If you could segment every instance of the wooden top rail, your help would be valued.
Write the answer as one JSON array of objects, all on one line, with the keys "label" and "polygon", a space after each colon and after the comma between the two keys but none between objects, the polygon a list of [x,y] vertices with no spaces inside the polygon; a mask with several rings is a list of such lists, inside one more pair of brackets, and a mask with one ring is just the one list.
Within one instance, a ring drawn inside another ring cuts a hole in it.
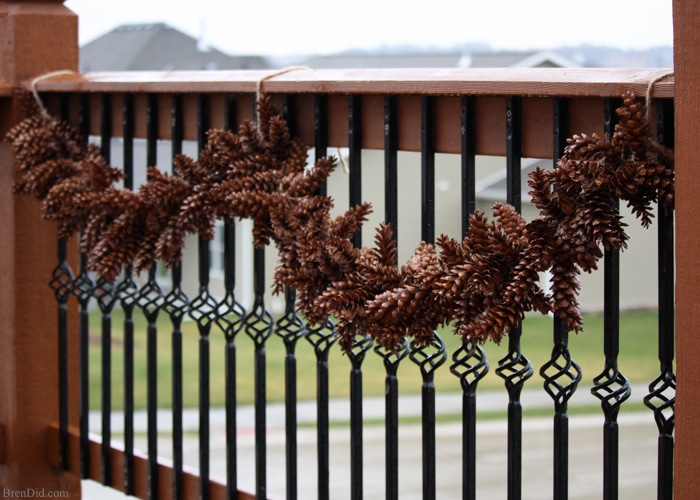
[{"label": "wooden top rail", "polygon": [[[72,96],[70,121],[77,125],[78,95],[88,95],[90,114],[89,125],[91,134],[100,135],[102,96],[109,96],[112,133],[117,137],[122,133],[124,96],[132,93],[135,109],[134,137],[146,137],[147,94],[156,95],[158,102],[158,139],[168,139],[171,135],[171,95],[182,95],[185,139],[197,140],[197,95],[207,94],[212,110],[224,110],[226,96],[235,96],[238,103],[234,124],[252,118],[256,85],[264,78],[263,88],[268,93],[291,96],[288,107],[293,113],[296,133],[311,147],[314,143],[314,117],[315,95],[327,95],[328,147],[346,147],[348,140],[348,94],[362,95],[362,144],[364,149],[382,149],[384,145],[384,96],[395,95],[398,100],[398,148],[405,151],[421,151],[421,99],[425,96],[435,97],[435,152],[458,154],[461,150],[461,96],[474,96],[475,153],[487,155],[505,155],[506,123],[505,100],[512,96],[522,96],[522,154],[536,158],[552,158],[552,101],[556,98],[570,98],[568,128],[570,133],[603,133],[605,98],[620,98],[627,90],[645,96],[650,81],[669,72],[662,69],[563,69],[559,68],[463,69],[428,69],[310,70],[299,69],[276,75],[269,71],[119,72],[59,75],[37,82],[37,88],[47,97],[46,104],[53,116],[59,114],[58,94]],[[674,94],[673,78],[669,77],[655,83],[652,96],[656,98],[672,98]],[[210,128],[223,128],[223,111],[211,112]]]},{"label": "wooden top rail", "polygon": [[[271,93],[379,94],[540,96],[547,97],[618,97],[628,90],[644,95],[651,80],[670,71],[664,69],[549,68],[441,68],[437,69],[373,69],[327,70],[298,69],[271,77],[264,82],[264,90]],[[38,82],[37,87],[41,92],[86,92],[241,93],[255,92],[258,81],[272,74],[269,70],[243,71],[115,72],[104,72],[58,76]],[[656,98],[672,98],[674,93],[673,77],[669,77],[656,84],[652,95]]]},{"label": "wooden top rail", "polygon": [[9,83],[4,81],[0,81],[0,97],[8,97],[12,96],[13,92],[13,85]]}]

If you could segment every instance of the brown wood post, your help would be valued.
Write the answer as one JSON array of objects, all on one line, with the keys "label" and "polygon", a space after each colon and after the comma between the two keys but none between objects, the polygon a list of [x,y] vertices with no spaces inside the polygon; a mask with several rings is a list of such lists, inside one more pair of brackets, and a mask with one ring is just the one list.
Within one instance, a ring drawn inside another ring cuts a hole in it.
[{"label": "brown wood post", "polygon": [[677,383],[675,425],[675,472],[674,495],[677,500],[697,499],[700,493],[700,338],[697,333],[700,322],[700,303],[698,299],[700,280],[700,207],[698,200],[700,189],[700,171],[698,163],[698,152],[700,148],[697,123],[700,116],[700,13],[700,4],[695,0],[673,0],[674,31],[675,115],[676,215],[677,232],[676,243],[677,265],[676,299]]},{"label": "brown wood post", "polygon": [[[14,159],[5,141],[0,144],[0,298],[0,436],[0,496],[47,496],[80,497],[80,478],[52,468],[46,459],[46,444],[49,425],[58,421],[57,305],[48,283],[57,259],[56,227],[41,219],[38,201],[25,197],[16,197],[10,192],[15,176]],[[78,71],[77,17],[64,6],[62,0],[28,1],[0,1],[0,79],[14,85],[51,71],[66,69]],[[3,97],[0,101],[0,133],[2,137],[19,118],[16,101]]]}]

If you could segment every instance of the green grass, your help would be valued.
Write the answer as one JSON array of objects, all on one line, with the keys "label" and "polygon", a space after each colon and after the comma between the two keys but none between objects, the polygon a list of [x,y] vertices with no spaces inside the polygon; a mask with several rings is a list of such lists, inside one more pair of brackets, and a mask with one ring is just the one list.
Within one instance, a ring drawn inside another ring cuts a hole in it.
[{"label": "green grass", "polygon": [[[633,382],[650,382],[658,375],[657,340],[657,312],[634,312],[621,317],[619,369]],[[592,380],[604,368],[602,315],[586,315],[583,333],[570,335],[569,344],[573,358],[583,369],[583,383],[590,385]],[[552,319],[534,315],[523,322],[522,351],[534,365],[535,375],[526,383],[526,387],[541,387],[540,367],[549,360],[552,350]],[[184,406],[189,407],[198,405],[199,363],[199,332],[195,322],[185,322],[182,326],[183,360],[183,384]],[[161,312],[157,333],[158,405],[165,407],[171,404],[171,361],[172,327],[168,316]],[[273,335],[265,345],[267,401],[284,401],[286,347],[281,338]],[[254,343],[242,331],[235,338],[236,352],[237,399],[239,404],[250,404],[254,398]],[[134,395],[136,408],[144,408],[146,404],[146,321],[138,310],[134,315],[135,328],[134,369],[135,382]],[[123,407],[123,327],[124,319],[122,311],[115,311],[112,320],[112,405],[116,410]],[[210,357],[211,406],[224,405],[225,366],[223,334],[214,326],[209,337]],[[314,399],[316,395],[316,360],[313,348],[304,338],[297,343],[297,395],[300,400]],[[90,314],[90,407],[97,409],[100,404],[101,379],[100,354],[101,320],[98,311]],[[346,397],[349,393],[350,360],[334,345],[329,356],[329,391],[331,397]],[[363,390],[365,395],[383,395],[385,391],[385,370],[381,358],[370,350],[362,366]],[[490,343],[483,346],[492,369],[479,384],[480,389],[503,388],[503,380],[494,373],[499,361],[507,352],[507,338],[499,345]],[[398,372],[401,393],[419,393],[422,381],[420,370],[412,361],[406,359],[401,362]],[[449,371],[450,357],[435,373],[435,384],[438,391],[460,391],[459,379]],[[450,354],[459,347],[460,340],[447,329],[440,332]]]}]

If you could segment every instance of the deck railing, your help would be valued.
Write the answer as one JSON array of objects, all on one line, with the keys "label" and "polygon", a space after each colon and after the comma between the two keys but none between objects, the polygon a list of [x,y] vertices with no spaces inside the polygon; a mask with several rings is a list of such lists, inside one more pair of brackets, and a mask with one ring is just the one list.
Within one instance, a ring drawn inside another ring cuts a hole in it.
[{"label": "deck railing", "polygon": [[[92,277],[70,242],[58,241],[58,261],[50,281],[58,304],[59,422],[52,430],[50,456],[57,466],[142,498],[301,497],[298,477],[307,473],[307,464],[298,462],[296,352],[312,348],[317,363],[316,492],[319,498],[336,498],[331,485],[328,358],[335,346],[333,323],[310,329],[293,310],[294,295],[288,294],[283,312],[275,320],[266,301],[265,252],[253,251],[253,300],[247,309],[241,305],[234,228],[225,227],[224,292],[218,296],[210,286],[210,242],[198,241],[195,295],[185,295],[186,262],[164,278],[154,265],[146,280],[137,281],[127,272],[114,284]],[[435,240],[436,202],[435,160],[437,152],[458,155],[461,185],[457,217],[464,232],[476,203],[475,183],[478,155],[503,156],[507,174],[507,202],[520,209],[522,158],[559,158],[571,133],[610,133],[615,122],[614,110],[626,90],[644,95],[660,70],[502,69],[496,70],[429,70],[295,71],[264,80],[264,90],[272,94],[293,132],[303,138],[318,158],[348,148],[348,204],[364,202],[362,177],[371,175],[384,185],[384,219],[398,229],[399,242],[405,226],[420,225],[421,240]],[[503,380],[507,394],[507,463],[502,474],[508,498],[522,497],[523,386],[538,370],[544,390],[552,400],[552,498],[567,498],[570,489],[568,403],[581,382],[590,385],[601,406],[604,450],[600,459],[604,498],[616,498],[626,490],[619,480],[618,413],[630,395],[630,385],[619,369],[619,255],[608,252],[604,264],[605,340],[598,373],[581,373],[564,327],[554,319],[551,361],[534,367],[520,347],[520,329],[509,334],[507,353],[502,359],[487,359],[480,346],[467,344],[449,352],[439,333],[425,349],[406,343],[404,352],[388,353],[358,339],[346,362],[350,371],[350,419],[349,498],[362,498],[364,491],[362,365],[368,357],[380,356],[386,371],[384,492],[387,498],[398,498],[403,474],[399,467],[398,367],[407,365],[421,372],[422,498],[439,497],[435,461],[441,452],[436,442],[436,371],[450,371],[458,379],[462,395],[462,498],[478,498],[477,425],[478,384],[491,366]],[[253,119],[256,87],[265,72],[106,73],[65,75],[36,83],[50,112],[101,143],[105,157],[122,157],[126,188],[134,188],[135,140],[145,139],[144,164],[158,164],[158,141],[167,140],[173,155],[181,152],[185,140],[203,144],[209,128],[232,128],[245,119]],[[645,402],[658,430],[657,498],[671,498],[673,485],[674,376],[674,313],[673,216],[657,217],[659,259],[658,272],[659,376],[650,383]],[[285,491],[269,490],[266,421],[266,347],[275,341],[285,344]],[[193,320],[198,328],[199,464],[197,475],[184,468],[183,413],[182,321]],[[239,476],[236,360],[253,355],[255,363],[255,485]],[[226,484],[210,479],[210,378],[226,376]],[[158,394],[158,343],[171,343],[172,465],[159,463]],[[400,150],[420,154],[420,220],[404,220],[399,217]],[[90,314],[100,314],[101,438],[90,436],[89,414]],[[147,430],[145,456],[135,450],[134,343],[146,343],[147,397]],[[667,146],[673,146],[673,78],[658,82],[652,90],[656,134]],[[112,433],[113,373],[123,372],[123,440]],[[123,365],[113,363],[112,315],[121,308],[124,316]],[[362,164],[365,150],[383,150],[383,165]],[[211,373],[211,357],[225,356],[225,373]],[[143,334],[134,331],[133,318],[143,314],[148,326]],[[224,352],[209,349],[213,336],[224,336]],[[241,338],[251,338],[253,353],[241,351]],[[117,156],[113,137],[122,141]],[[79,429],[70,426],[79,415]],[[170,321],[166,331],[159,319]]]}]

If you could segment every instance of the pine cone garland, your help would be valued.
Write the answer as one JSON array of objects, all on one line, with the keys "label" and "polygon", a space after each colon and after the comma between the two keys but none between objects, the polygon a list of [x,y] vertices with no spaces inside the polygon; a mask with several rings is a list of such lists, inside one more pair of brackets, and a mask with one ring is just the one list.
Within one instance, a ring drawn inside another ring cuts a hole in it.
[{"label": "pine cone garland", "polygon": [[[649,140],[644,102],[629,93],[618,111],[620,119],[611,138],[582,134],[571,137],[562,157],[553,170],[536,169],[530,176],[532,202],[541,214],[528,224],[511,206],[495,204],[492,221],[478,211],[471,216],[468,233],[461,242],[441,235],[434,246],[423,242],[406,264],[398,267],[396,242],[388,225],[378,227],[374,249],[356,249],[351,242],[372,209],[365,203],[332,220],[332,199],[317,194],[337,164],[332,158],[322,159],[308,170],[305,144],[290,135],[287,125],[274,110],[270,97],[262,95],[258,103],[258,125],[246,121],[236,132],[213,130],[207,134],[208,142],[197,160],[181,155],[174,159],[174,175],[165,175],[154,167],[149,168],[149,181],[136,192],[115,187],[122,174],[106,164],[97,147],[89,146],[70,125],[33,114],[8,133],[20,172],[14,190],[17,194],[30,194],[43,201],[45,217],[57,221],[61,237],[82,231],[81,247],[89,256],[89,267],[107,279],[115,279],[127,263],[137,270],[147,269],[156,258],[172,264],[179,261],[187,234],[213,238],[215,221],[220,218],[230,224],[243,217],[254,220],[253,239],[258,248],[274,241],[280,256],[275,275],[275,292],[290,288],[296,292],[298,308],[310,323],[323,323],[330,315],[338,320],[339,345],[348,351],[358,336],[368,335],[387,350],[398,350],[408,335],[417,346],[431,343],[434,329],[450,322],[465,342],[501,341],[530,311],[551,312],[563,319],[571,331],[581,331],[582,322],[577,299],[580,273],[595,270],[604,250],[623,250],[628,238],[616,204],[624,199],[645,227],[651,223],[653,203],[659,202],[665,211],[673,208],[673,171],[671,155]],[[539,286],[539,274],[551,269],[552,278],[550,295]]]}]

